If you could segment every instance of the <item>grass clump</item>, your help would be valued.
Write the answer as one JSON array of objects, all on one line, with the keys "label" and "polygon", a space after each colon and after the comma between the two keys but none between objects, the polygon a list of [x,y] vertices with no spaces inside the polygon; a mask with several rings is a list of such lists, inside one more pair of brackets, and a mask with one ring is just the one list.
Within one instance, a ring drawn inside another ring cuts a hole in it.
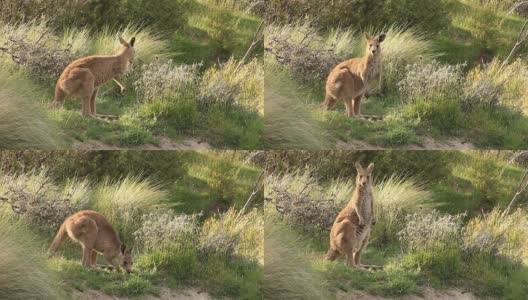
[{"label": "grass clump", "polygon": [[2,249],[0,256],[0,266],[2,270],[0,277],[0,297],[7,299],[40,299],[44,298],[55,299],[67,299],[59,290],[58,280],[56,275],[46,264],[44,256],[40,254],[39,247],[20,222],[13,221],[8,214],[2,212],[2,216],[0,219],[0,245]]}]

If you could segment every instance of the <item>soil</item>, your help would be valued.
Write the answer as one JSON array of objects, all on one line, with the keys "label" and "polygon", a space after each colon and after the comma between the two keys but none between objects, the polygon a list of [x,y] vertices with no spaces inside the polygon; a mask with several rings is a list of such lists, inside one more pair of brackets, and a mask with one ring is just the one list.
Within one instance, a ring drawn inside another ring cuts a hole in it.
[{"label": "soil", "polygon": [[423,137],[421,145],[413,144],[400,147],[384,147],[377,145],[371,144],[368,142],[361,140],[354,140],[349,142],[337,141],[336,145],[337,149],[344,150],[380,150],[393,149],[416,150],[473,150],[477,149],[472,143],[463,141],[462,139],[456,138],[451,138],[447,140],[438,141],[430,137]]},{"label": "soil", "polygon": [[207,292],[201,291],[197,289],[191,289],[179,290],[167,288],[160,288],[159,294],[158,296],[152,295],[144,295],[136,297],[119,297],[106,294],[100,291],[94,290],[89,290],[82,292],[75,290],[72,295],[74,300],[167,300],[171,299],[178,300],[210,300],[214,299]]},{"label": "soil", "polygon": [[428,287],[421,290],[421,295],[409,295],[398,297],[385,297],[373,295],[367,293],[363,291],[355,291],[347,292],[339,291],[336,296],[338,300],[409,300],[476,300],[480,299],[475,296],[471,293],[463,290],[463,289],[454,288],[445,290],[437,290]]},{"label": "soil", "polygon": [[125,149],[140,150],[207,150],[212,148],[208,143],[197,138],[188,138],[181,141],[177,141],[163,136],[158,137],[159,145],[150,144],[140,145],[139,146],[123,147],[115,145],[105,143],[99,140],[91,140],[83,142],[75,140],[73,143],[73,148],[80,150],[121,150]]}]

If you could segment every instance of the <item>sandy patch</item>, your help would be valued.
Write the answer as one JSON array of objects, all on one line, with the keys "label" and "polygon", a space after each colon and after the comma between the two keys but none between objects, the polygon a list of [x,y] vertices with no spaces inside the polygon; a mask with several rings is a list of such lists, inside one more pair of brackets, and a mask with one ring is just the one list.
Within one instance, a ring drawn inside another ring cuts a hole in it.
[{"label": "sandy patch", "polygon": [[464,141],[458,138],[451,138],[447,140],[438,141],[430,137],[422,137],[422,145],[413,144],[400,147],[384,147],[377,145],[371,144],[365,141],[359,140],[355,140],[348,142],[344,142],[340,140],[336,142],[336,148],[342,150],[382,150],[391,149],[414,150],[473,150],[477,149],[472,143]]},{"label": "sandy patch", "polygon": [[73,143],[73,149],[80,150],[123,150],[127,149],[134,150],[204,150],[213,149],[208,142],[195,138],[188,138],[180,141],[173,140],[167,137],[162,136],[158,137],[159,145],[149,144],[127,147],[122,147],[110,144],[107,144],[101,141],[97,140],[90,140],[83,142],[76,140]]},{"label": "sandy patch", "polygon": [[475,300],[482,299],[478,298],[471,293],[463,290],[464,289],[457,289],[437,290],[430,288],[425,288],[421,290],[422,296],[416,295],[409,295],[398,297],[386,297],[371,295],[365,292],[361,291],[356,291],[348,292],[338,291],[336,298],[342,300],[409,300]]},{"label": "sandy patch", "polygon": [[180,300],[209,300],[214,299],[207,293],[203,291],[196,289],[191,289],[179,290],[167,288],[160,288],[159,296],[149,295],[144,295],[136,297],[119,297],[106,294],[100,291],[94,290],[89,290],[82,292],[75,290],[72,295],[74,300],[143,300],[167,300],[171,299]]}]

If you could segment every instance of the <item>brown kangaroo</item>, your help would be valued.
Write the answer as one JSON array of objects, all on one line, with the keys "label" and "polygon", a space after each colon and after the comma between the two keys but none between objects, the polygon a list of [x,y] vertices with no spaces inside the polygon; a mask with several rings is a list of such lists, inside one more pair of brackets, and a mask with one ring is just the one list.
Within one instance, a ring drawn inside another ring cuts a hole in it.
[{"label": "brown kangaroo", "polygon": [[348,266],[371,268],[379,268],[379,266],[365,265],[361,265],[361,251],[366,247],[370,235],[371,225],[376,223],[373,206],[372,183],[371,175],[374,167],[372,162],[366,169],[361,166],[359,162],[355,162],[355,166],[357,170],[356,186],[352,196],[349,202],[338,215],[333,224],[330,234],[330,247],[326,254],[326,259],[330,260],[334,260],[343,255],[347,258],[346,262]]},{"label": "brown kangaroo", "polygon": [[387,35],[383,34],[376,38],[372,38],[365,34],[367,41],[366,53],[364,57],[350,59],[339,64],[332,70],[327,79],[326,86],[326,95],[324,101],[321,106],[327,110],[333,109],[339,99],[344,102],[347,116],[361,116],[360,106],[362,97],[370,95],[370,83],[374,80],[378,80],[378,93],[381,93],[382,70],[381,45]]},{"label": "brown kangaroo", "polygon": [[124,268],[128,274],[132,271],[132,263],[131,249],[127,249],[121,241],[110,223],[103,215],[97,212],[88,210],[84,210],[76,213],[66,219],[61,226],[52,243],[48,251],[49,256],[53,256],[68,236],[73,240],[81,244],[83,252],[82,261],[82,266],[90,268],[96,266],[96,261],[97,253],[102,254],[109,263],[119,272],[121,271],[120,266]]},{"label": "brown kangaroo", "polygon": [[104,115],[97,115],[95,102],[99,87],[106,82],[112,79],[120,86],[122,93],[125,87],[114,78],[125,73],[135,57],[134,43],[135,45],[135,36],[128,43],[120,37],[119,39],[122,46],[117,54],[109,56],[91,56],[78,59],[69,64],[65,69],[58,80],[56,85],[53,106],[57,107],[62,106],[66,98],[80,98],[82,107],[82,116],[100,117],[112,119],[116,119],[116,116]]}]

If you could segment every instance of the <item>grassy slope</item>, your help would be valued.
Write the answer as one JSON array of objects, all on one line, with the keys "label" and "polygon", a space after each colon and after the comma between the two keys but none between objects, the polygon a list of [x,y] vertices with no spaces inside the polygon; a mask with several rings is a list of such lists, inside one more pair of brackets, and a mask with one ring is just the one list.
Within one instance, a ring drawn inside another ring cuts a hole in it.
[{"label": "grassy slope", "polygon": [[[307,105],[312,113],[310,118],[305,118],[301,124],[312,123],[317,130],[303,130],[307,140],[316,139],[325,133],[329,134],[330,140],[348,142],[359,140],[384,147],[395,147],[413,144],[423,144],[423,137],[432,137],[442,142],[447,142],[454,137],[459,137],[481,148],[521,149],[526,147],[525,137],[528,133],[528,116],[506,111],[491,112],[483,109],[475,109],[461,119],[461,124],[454,125],[455,114],[465,114],[459,108],[444,106],[437,107],[430,111],[423,107],[422,112],[411,106],[402,106],[398,95],[390,94],[380,97],[373,96],[362,101],[362,113],[386,116],[382,122],[365,122],[347,118],[344,114],[344,104],[339,103],[336,110],[325,113],[319,113],[319,105],[324,97],[324,84],[304,85],[280,73],[272,72],[267,77],[270,82],[282,82],[276,86],[266,83],[267,94],[287,96],[289,90],[298,90],[307,91],[301,101],[298,97],[289,97],[291,107]],[[450,6],[451,24],[449,28],[431,36],[435,53],[442,53],[438,58],[440,62],[453,64],[467,62],[468,68],[497,55],[504,59],[511,49],[513,41],[522,24],[522,19],[510,16],[504,19],[499,11],[486,17],[490,18],[482,21],[502,25],[489,34],[493,41],[489,41],[484,37],[477,36],[470,31],[477,25],[468,19],[483,10],[475,5],[471,5],[458,1],[453,1]],[[431,122],[416,124],[416,120],[404,116],[419,114],[429,112],[435,116]],[[299,139],[295,132],[286,132],[289,128],[274,131],[289,135],[292,140]],[[273,62],[266,66],[266,70],[274,70]],[[276,118],[287,118],[286,113],[283,113]],[[293,143],[288,147],[296,147]]]},{"label": "grassy slope", "polygon": [[[430,286],[440,289],[454,287],[462,287],[480,297],[495,297],[499,299],[523,299],[521,295],[526,289],[525,285],[528,281],[528,265],[513,264],[507,260],[496,260],[463,258],[461,270],[450,269],[448,260],[434,265],[415,266],[414,256],[405,256],[397,241],[380,244],[375,235],[371,237],[369,245],[362,255],[362,263],[384,265],[384,271],[361,271],[347,267],[343,260],[332,262],[325,261],[323,257],[328,248],[328,232],[324,231],[305,230],[283,219],[276,221],[280,226],[288,229],[285,234],[296,236],[297,249],[303,249],[304,258],[311,263],[306,272],[325,277],[325,284],[320,293],[329,293],[328,299],[334,299],[337,291],[364,290],[371,294],[385,296],[399,296],[420,293],[420,286]],[[438,204],[437,209],[445,213],[454,214],[467,212],[469,217],[479,215],[482,210],[488,211],[495,206],[505,207],[511,199],[512,193],[524,171],[518,167],[506,166],[504,162],[498,162],[492,153],[485,155],[467,152],[461,154],[451,168],[452,172],[448,180],[429,184],[429,188],[433,194],[433,202]],[[495,179],[502,170],[503,172],[499,182]],[[269,208],[273,212],[275,208]]]},{"label": "grassy slope", "polygon": [[[75,141],[83,142],[96,139],[106,144],[122,147],[132,147],[144,144],[159,144],[158,136],[166,136],[178,142],[190,137],[196,137],[207,142],[217,148],[232,148],[249,149],[260,148],[262,143],[263,118],[261,113],[249,112],[242,109],[233,109],[229,111],[220,109],[211,109],[199,115],[197,121],[191,125],[183,123],[169,124],[160,121],[154,126],[134,120],[127,116],[133,113],[136,105],[136,97],[132,86],[127,86],[126,96],[119,94],[117,86],[113,82],[109,82],[100,88],[97,103],[98,113],[126,116],[119,121],[107,122],[83,118],[79,115],[80,105],[79,101],[67,101],[63,111],[50,111],[50,115],[62,132],[66,144],[70,145]],[[259,18],[236,11],[221,8],[200,2],[190,16],[188,24],[181,30],[167,35],[171,57],[177,63],[204,63],[204,69],[232,56],[239,60],[247,49],[260,22]],[[34,90],[38,90],[41,97],[40,101],[45,103],[53,99],[54,82],[30,83]],[[219,44],[226,36],[230,37],[225,43]],[[182,120],[188,112],[182,112]]]},{"label": "grassy slope", "polygon": [[[256,299],[260,297],[262,281],[261,258],[244,253],[234,256],[204,254],[199,252],[196,245],[181,243],[169,253],[152,251],[142,252],[139,246],[134,253],[134,274],[119,274],[115,272],[90,270],[80,266],[81,252],[80,245],[69,240],[60,249],[58,255],[47,261],[48,271],[58,278],[62,289],[70,293],[73,289],[81,291],[95,289],[111,295],[122,296],[132,296],[158,293],[160,286],[178,289],[193,287],[202,289],[214,297],[223,297],[241,299]],[[204,222],[211,217],[215,217],[219,211],[225,211],[232,207],[236,210],[241,209],[252,190],[261,170],[253,164],[242,165],[240,158],[232,158],[230,153],[217,154],[210,152],[201,152],[191,159],[188,172],[175,182],[165,184],[168,194],[165,209],[184,214],[203,213],[200,221]],[[24,233],[32,238],[36,246],[34,250],[39,257],[45,257],[45,252],[52,240],[55,232],[44,232],[25,227]],[[244,226],[248,235],[259,235],[258,219],[253,217],[252,224]],[[236,224],[219,224],[226,230],[236,230]],[[94,190],[88,192],[87,198],[98,198]],[[168,261],[170,265],[155,265],[159,261]],[[100,255],[97,263],[108,264]],[[250,207],[261,207],[257,200]],[[129,193],[124,187],[118,193]],[[103,202],[111,201],[103,198]],[[262,214],[258,211],[253,213]]]}]

